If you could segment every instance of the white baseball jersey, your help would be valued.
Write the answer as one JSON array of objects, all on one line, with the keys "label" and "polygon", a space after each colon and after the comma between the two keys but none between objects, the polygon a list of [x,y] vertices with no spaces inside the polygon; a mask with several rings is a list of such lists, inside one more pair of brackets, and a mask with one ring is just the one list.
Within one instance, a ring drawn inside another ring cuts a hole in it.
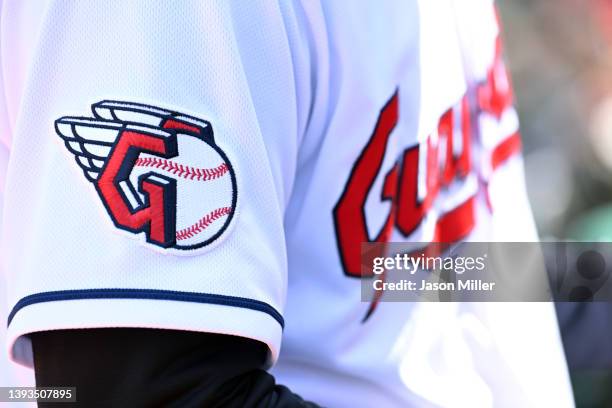
[{"label": "white baseball jersey", "polygon": [[361,301],[360,242],[536,240],[524,189],[517,118],[502,59],[498,26],[492,1],[423,0],[371,1],[118,1],[2,0],[0,36],[0,136],[7,160],[3,162],[2,270],[7,279],[8,351],[12,360],[31,365],[30,333],[43,330],[102,327],[148,327],[230,334],[267,343],[276,380],[309,400],[331,407],[460,406],[572,406],[572,399],[552,305],[548,304],[463,304],[401,303]]}]

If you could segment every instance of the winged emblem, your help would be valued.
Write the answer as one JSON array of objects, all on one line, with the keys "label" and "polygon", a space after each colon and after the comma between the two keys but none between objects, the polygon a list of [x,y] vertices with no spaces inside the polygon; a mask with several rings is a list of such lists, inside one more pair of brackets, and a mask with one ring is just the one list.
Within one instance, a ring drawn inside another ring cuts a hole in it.
[{"label": "winged emblem", "polygon": [[105,101],[92,104],[93,117],[87,117],[65,116],[55,121],[55,128],[58,135],[63,139],[68,150],[74,154],[78,165],[82,168],[86,178],[92,182],[97,179],[120,133],[125,130],[135,130],[158,133],[164,129],[179,129],[197,134],[210,142],[214,142],[209,123],[200,119],[172,111],[143,104],[118,101]]},{"label": "winged emblem", "polygon": [[65,116],[55,120],[55,129],[88,181],[93,183],[106,209],[117,228],[142,236],[143,231],[147,242],[165,249],[172,248],[181,250],[201,248],[217,239],[225,230],[233,215],[236,204],[236,181],[232,166],[224,152],[215,144],[212,128],[209,122],[183,113],[140,103],[106,100],[91,105],[92,117]]}]

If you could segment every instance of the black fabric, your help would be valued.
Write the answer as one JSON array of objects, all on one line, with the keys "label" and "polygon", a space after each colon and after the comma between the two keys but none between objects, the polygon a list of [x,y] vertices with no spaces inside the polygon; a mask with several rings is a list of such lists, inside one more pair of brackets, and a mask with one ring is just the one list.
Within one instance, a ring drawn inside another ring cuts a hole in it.
[{"label": "black fabric", "polygon": [[276,384],[274,378],[263,369],[267,353],[267,346],[257,341],[233,336],[180,331],[146,329],[114,328],[110,329],[64,330],[41,332],[31,334],[37,386],[76,386],[77,403],[39,403],[39,407],[64,407],[69,406],[96,407],[242,407],[314,408],[318,405],[306,402],[287,388]]}]

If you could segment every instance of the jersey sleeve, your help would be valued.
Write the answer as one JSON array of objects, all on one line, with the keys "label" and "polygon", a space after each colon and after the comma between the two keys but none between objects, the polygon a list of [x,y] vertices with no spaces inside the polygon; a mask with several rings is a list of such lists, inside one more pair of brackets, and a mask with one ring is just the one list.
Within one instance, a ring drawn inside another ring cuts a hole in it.
[{"label": "jersey sleeve", "polygon": [[[2,208],[4,200],[5,182],[9,159],[9,152],[11,129],[11,125],[8,118],[8,111],[5,96],[7,93],[7,89],[0,75],[0,186],[0,215],[2,212]],[[7,354],[3,352],[0,355],[0,383],[3,386],[34,386],[34,377],[32,371],[20,366],[9,360]],[[6,320],[8,315],[7,304],[7,289],[6,285],[7,281],[6,276],[2,268],[0,266],[0,323],[0,344],[6,344]],[[0,52],[0,67],[4,58],[2,52]],[[1,9],[4,1],[0,0],[0,7]],[[2,224],[2,217],[0,217],[0,227]],[[0,255],[0,263],[2,260],[2,255]]]},{"label": "jersey sleeve", "polygon": [[72,2],[50,1],[41,24],[18,111],[19,122],[13,133],[9,171],[5,193],[2,259],[8,279],[8,339],[11,358],[31,365],[30,332],[61,329],[116,327],[160,328],[225,334],[252,338],[268,345],[272,362],[277,357],[281,339],[287,268],[283,227],[284,210],[291,190],[298,145],[296,87],[291,56],[281,10],[274,3],[216,2],[189,2],[178,4],[159,0],[148,2]]}]

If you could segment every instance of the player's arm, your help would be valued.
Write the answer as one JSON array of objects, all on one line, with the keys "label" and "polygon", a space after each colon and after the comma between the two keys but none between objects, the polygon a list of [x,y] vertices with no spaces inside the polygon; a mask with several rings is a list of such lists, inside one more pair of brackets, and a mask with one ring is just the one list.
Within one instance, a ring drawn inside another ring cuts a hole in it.
[{"label": "player's arm", "polygon": [[105,2],[50,2],[36,47],[20,114],[25,119],[14,135],[10,172],[14,174],[7,187],[5,236],[12,237],[3,254],[9,294],[8,339],[12,359],[35,368],[39,385],[77,385],[77,393],[92,402],[105,395],[117,404],[122,398],[143,405],[160,397],[166,404],[179,403],[189,397],[209,402],[228,397],[232,403],[259,406],[298,403],[299,399],[277,385],[265,371],[278,357],[284,322],[283,315],[287,270],[283,225],[285,206],[292,188],[301,128],[309,103],[298,103],[297,83],[308,77],[309,69],[296,69],[284,19],[287,11],[267,2],[186,2],[179,5],[163,1],[127,3],[118,0]]},{"label": "player's arm", "polygon": [[315,404],[307,402],[284,386],[275,384],[274,378],[265,369],[268,350],[265,344],[242,337],[181,331],[146,329],[114,329],[66,330],[39,332],[32,335],[36,381],[39,386],[69,386],[76,387],[77,402],[82,406],[140,407],[153,406],[182,406],[265,407],[292,407],[315,408]]}]

